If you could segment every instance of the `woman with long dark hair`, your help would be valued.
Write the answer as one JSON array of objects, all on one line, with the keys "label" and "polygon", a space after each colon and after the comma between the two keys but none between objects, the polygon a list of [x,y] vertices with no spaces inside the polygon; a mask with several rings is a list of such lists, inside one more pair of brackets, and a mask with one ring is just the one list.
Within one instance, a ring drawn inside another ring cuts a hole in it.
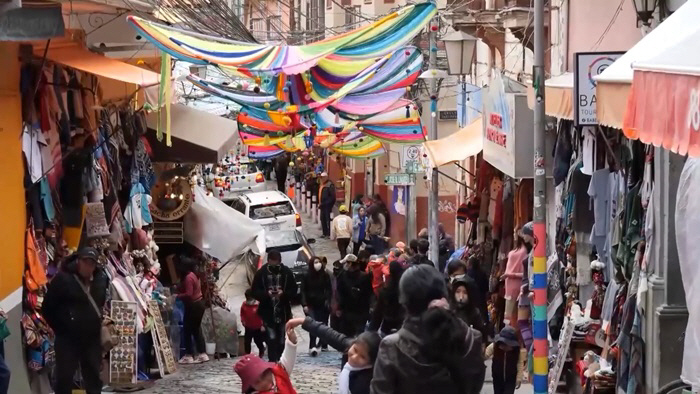
[{"label": "woman with long dark hair", "polygon": [[484,318],[481,313],[478,303],[479,298],[477,294],[476,284],[468,277],[453,281],[450,286],[450,302],[452,310],[455,311],[456,315],[469,326],[475,329],[481,333],[484,341],[488,338],[488,326]]},{"label": "woman with long dark hair", "polygon": [[411,267],[403,274],[399,284],[400,301],[406,311],[407,317],[398,333],[387,336],[381,343],[375,366],[371,389],[372,394],[417,394],[430,393],[453,394],[474,394],[479,393],[483,385],[485,370],[482,352],[482,337],[479,332],[469,327],[447,308],[447,289],[444,278],[434,267],[420,265]]},{"label": "woman with long dark hair", "polygon": [[209,361],[205,347],[205,343],[201,328],[202,319],[206,308],[204,303],[201,282],[196,272],[196,261],[187,257],[181,257],[179,266],[178,267],[184,277],[179,290],[177,297],[183,301],[185,307],[183,320],[185,340],[185,355],[180,359],[180,363],[184,364],[199,363]]},{"label": "woman with long dark hair", "polygon": [[[327,326],[330,314],[330,305],[332,297],[332,284],[330,275],[326,270],[327,259],[315,256],[309,260],[308,267],[308,273],[302,281],[302,285],[301,292],[303,309],[306,315]],[[317,338],[311,334],[309,344],[309,351],[312,356],[317,356],[320,349],[327,349],[328,345],[319,341],[317,345]]]},{"label": "woman with long dark hair", "polygon": [[374,202],[373,205],[377,207],[379,211],[385,218],[385,230],[383,235],[389,237],[390,235],[390,213],[387,206],[384,202],[379,194],[375,194],[373,197]]},{"label": "woman with long dark hair", "polygon": [[404,307],[399,303],[399,283],[404,270],[399,261],[392,261],[389,265],[389,277],[384,287],[379,291],[379,295],[370,321],[369,328],[372,331],[379,331],[381,336],[385,336],[393,333],[401,328],[405,315]]}]

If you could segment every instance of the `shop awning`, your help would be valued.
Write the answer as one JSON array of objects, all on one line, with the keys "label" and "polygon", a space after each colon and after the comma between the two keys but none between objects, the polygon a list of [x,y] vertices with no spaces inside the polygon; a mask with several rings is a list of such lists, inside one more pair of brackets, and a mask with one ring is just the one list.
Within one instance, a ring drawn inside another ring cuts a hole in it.
[{"label": "shop awning", "polygon": [[[47,58],[52,61],[83,71],[118,81],[133,84],[139,86],[146,87],[160,84],[160,74],[143,68],[97,54],[76,46],[70,46],[68,47],[50,48],[47,53]],[[42,50],[35,48],[35,56],[43,56]]]},{"label": "shop awning", "polygon": [[[157,141],[156,132],[158,125],[158,112],[153,112],[148,115],[147,120],[149,131],[146,135],[151,145],[153,152],[153,161],[158,162],[203,163],[218,163],[235,144],[238,137],[237,122],[226,118],[214,115],[182,105],[174,104],[171,108],[171,123],[172,147],[167,147],[164,141]],[[165,128],[165,110],[160,112],[161,120],[161,127]]]},{"label": "shop awning", "polygon": [[700,157],[700,54],[697,50],[697,44],[700,40],[700,29],[677,44],[645,62],[638,62],[633,65],[634,74],[630,96],[627,104],[623,130],[627,137],[670,150],[679,154]]},{"label": "shop awning", "polygon": [[600,124],[622,129],[633,76],[632,64],[645,61],[655,57],[665,50],[676,45],[700,29],[697,19],[700,14],[700,1],[688,1],[662,23],[654,29],[594,79],[597,81],[596,93],[597,103],[597,117]]},{"label": "shop awning", "polygon": [[[545,111],[546,115],[562,119],[574,120],[573,92],[574,88],[574,80],[573,73],[564,73],[564,74],[551,78],[545,81]],[[533,87],[528,87],[528,104],[529,108],[534,109],[534,104],[535,100]]]},{"label": "shop awning", "polygon": [[456,132],[446,137],[437,140],[427,141],[423,143],[425,149],[430,163],[432,167],[439,167],[445,164],[462,161],[481,152],[483,148],[483,125],[482,118],[480,117],[467,126]]}]

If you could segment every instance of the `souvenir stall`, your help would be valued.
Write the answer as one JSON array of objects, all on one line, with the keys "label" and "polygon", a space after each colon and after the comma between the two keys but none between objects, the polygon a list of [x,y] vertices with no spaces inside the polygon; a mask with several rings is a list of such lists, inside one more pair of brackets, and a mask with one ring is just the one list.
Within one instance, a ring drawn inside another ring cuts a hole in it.
[{"label": "souvenir stall", "polygon": [[[110,284],[104,315],[114,322],[119,342],[106,356],[103,381],[113,387],[137,385],[138,333],[152,335],[160,376],[175,372],[175,363],[168,336],[164,331],[159,305],[167,303],[169,294],[156,279],[161,269],[156,254],[158,247],[153,240],[152,218],[149,208],[149,192],[156,182],[150,156],[150,147],[144,137],[146,130],[145,111],[138,101],[146,90],[160,81],[158,74],[74,47],[53,49],[47,46],[44,55],[25,60],[21,73],[23,125],[22,144],[26,167],[25,190],[27,198],[26,267],[22,324],[25,349],[33,392],[49,392],[49,373],[54,364],[53,333],[41,314],[42,300],[50,280],[62,267],[63,259],[79,249],[90,245],[101,253],[96,277],[105,275]],[[123,82],[130,93],[122,98],[101,86],[104,80]]]},{"label": "souvenir stall", "polygon": [[554,179],[556,186],[556,252],[550,254],[549,260],[558,262],[563,269],[560,281],[549,280],[551,290],[559,285],[564,297],[566,317],[551,335],[555,345],[550,353],[550,392],[565,381],[570,392],[606,393],[620,390],[636,393],[644,393],[644,338],[641,328],[645,303],[648,254],[647,241],[653,227],[648,212],[653,212],[651,205],[653,150],[639,141],[628,140],[618,130],[601,127],[574,127],[571,121],[560,120],[554,154]]}]

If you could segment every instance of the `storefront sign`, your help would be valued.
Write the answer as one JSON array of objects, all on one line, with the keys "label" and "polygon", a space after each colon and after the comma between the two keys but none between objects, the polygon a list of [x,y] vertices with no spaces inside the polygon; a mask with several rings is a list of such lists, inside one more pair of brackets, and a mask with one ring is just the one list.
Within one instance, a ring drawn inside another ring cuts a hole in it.
[{"label": "storefront sign", "polygon": [[438,119],[442,121],[443,120],[457,120],[457,110],[444,110],[438,112]]},{"label": "storefront sign", "polygon": [[0,41],[21,41],[44,40],[56,37],[62,37],[64,34],[64,24],[61,5],[60,3],[40,4],[25,4],[18,8],[6,10],[0,10]]},{"label": "storefront sign", "polygon": [[598,125],[596,110],[597,97],[596,99],[596,82],[593,78],[600,74],[610,65],[624,54],[624,52],[598,52],[596,53],[575,53],[575,60],[574,85],[574,109],[575,125]]},{"label": "storefront sign", "polygon": [[513,126],[514,112],[512,98],[506,94],[502,77],[497,73],[487,90],[484,100],[484,146],[483,153],[486,160],[501,171],[512,176],[511,172],[514,165],[514,145]]},{"label": "storefront sign", "polygon": [[390,185],[400,185],[398,186],[414,185],[416,177],[415,174],[409,173],[393,173],[385,175],[385,184]]},{"label": "storefront sign", "polygon": [[151,215],[155,218],[164,221],[172,221],[182,218],[190,208],[192,204],[193,196],[191,188],[187,179],[183,178],[179,178],[171,183],[165,182],[160,182],[153,188],[152,195],[152,202],[150,206]]},{"label": "storefront sign", "polygon": [[427,156],[422,145],[407,145],[403,147],[401,159],[401,170],[407,173],[411,173],[413,174],[425,172],[428,166]]}]

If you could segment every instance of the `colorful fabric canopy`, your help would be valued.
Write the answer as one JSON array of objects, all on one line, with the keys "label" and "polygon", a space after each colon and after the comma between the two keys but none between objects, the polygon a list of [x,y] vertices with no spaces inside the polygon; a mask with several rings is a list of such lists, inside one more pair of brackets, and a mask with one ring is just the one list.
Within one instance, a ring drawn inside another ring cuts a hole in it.
[{"label": "colorful fabric canopy", "polygon": [[347,113],[361,115],[370,115],[378,113],[386,109],[405,94],[405,88],[412,85],[420,75],[423,58],[422,54],[416,47],[407,47],[393,52],[380,62],[375,63],[370,69],[351,79],[337,79],[316,67],[312,68],[310,73],[290,76],[281,75],[260,80],[264,91],[272,93],[256,93],[243,89],[243,84],[236,88],[226,85],[209,82],[194,75],[187,76],[189,81],[205,92],[237,103],[242,106],[264,108],[269,110],[290,112],[290,107],[298,113],[308,113],[313,110],[318,110],[326,105]]},{"label": "colorful fabric canopy", "polygon": [[147,40],[152,42],[160,49],[178,59],[198,64],[215,64],[233,73],[250,77],[283,73],[289,75],[302,73],[317,65],[330,74],[352,77],[371,65],[373,61],[386,55],[407,44],[430,20],[436,13],[437,7],[433,1],[405,7],[370,24],[340,35],[334,36],[318,42],[300,46],[272,45],[243,43],[205,35],[189,32],[133,16],[126,18]]}]

